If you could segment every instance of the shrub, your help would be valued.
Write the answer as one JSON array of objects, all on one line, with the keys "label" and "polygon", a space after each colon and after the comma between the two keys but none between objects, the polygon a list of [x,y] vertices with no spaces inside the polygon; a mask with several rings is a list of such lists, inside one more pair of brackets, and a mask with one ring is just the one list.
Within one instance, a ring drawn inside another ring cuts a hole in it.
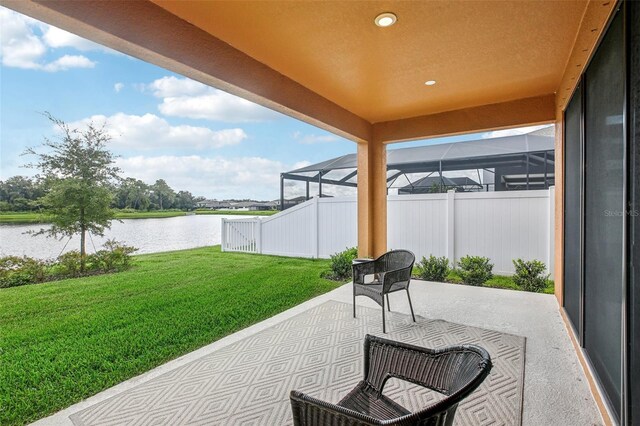
[{"label": "shrub", "polygon": [[544,275],[547,266],[542,262],[537,260],[527,261],[521,259],[517,259],[513,261],[516,272],[513,278],[513,281],[524,290],[534,292],[541,292],[546,286],[549,275]]},{"label": "shrub", "polygon": [[7,256],[0,258],[0,288],[5,288],[46,281],[48,277],[48,270],[49,262],[28,257]]},{"label": "shrub", "polygon": [[348,248],[344,251],[334,254],[330,256],[331,261],[330,270],[322,274],[323,277],[329,279],[337,281],[341,281],[350,279],[352,274],[352,261],[357,258],[357,248]]},{"label": "shrub", "polygon": [[428,259],[423,256],[421,260],[417,264],[418,276],[422,279],[429,281],[433,281],[444,282],[450,271],[449,265],[449,261],[445,256],[437,258],[431,254]]},{"label": "shrub", "polygon": [[36,259],[25,256],[21,257],[13,256],[0,257],[0,288],[5,288],[43,282],[54,279],[60,279],[85,275],[122,271],[131,267],[132,255],[138,249],[118,242],[114,240],[109,240],[103,245],[104,249],[85,257],[85,267],[83,272],[81,266],[81,257],[79,251],[70,251],[59,256],[55,262]]},{"label": "shrub", "polygon": [[91,254],[86,254],[85,259],[84,271],[82,271],[80,275],[86,275],[92,273],[98,273],[102,271],[102,262],[100,256],[98,252]]},{"label": "shrub", "polygon": [[73,250],[66,253],[60,255],[57,259],[56,266],[57,276],[62,277],[76,277],[80,275],[81,269],[81,253],[77,250]]},{"label": "shrub", "polygon": [[129,246],[112,239],[106,241],[104,245],[103,244],[104,249],[97,252],[93,255],[92,260],[94,260],[98,269],[104,272],[120,271],[128,269],[130,267],[132,258],[131,255],[139,249]]},{"label": "shrub", "polygon": [[123,244],[114,240],[107,240],[102,249],[93,254],[89,254],[85,258],[84,272],[81,268],[81,259],[80,252],[75,250],[65,253],[58,257],[57,262],[54,267],[57,277],[61,278],[68,277],[76,277],[87,274],[98,272],[104,273],[122,271],[128,269],[131,264],[131,254],[138,250],[137,248]]},{"label": "shrub", "polygon": [[49,261],[31,258],[25,257],[25,261],[23,264],[23,269],[25,273],[29,276],[32,282],[42,282],[47,280],[48,276],[48,268],[51,262]]},{"label": "shrub", "polygon": [[458,262],[458,273],[465,284],[477,286],[483,285],[487,281],[493,277],[492,270],[494,265],[490,263],[489,258],[478,256],[464,256]]}]

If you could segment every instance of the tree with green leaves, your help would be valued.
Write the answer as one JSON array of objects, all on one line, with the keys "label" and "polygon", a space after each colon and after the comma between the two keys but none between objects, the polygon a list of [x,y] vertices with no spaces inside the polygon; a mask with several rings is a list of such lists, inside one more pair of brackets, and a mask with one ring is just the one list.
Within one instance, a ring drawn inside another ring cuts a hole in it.
[{"label": "tree with green leaves", "polygon": [[45,138],[40,153],[33,148],[28,149],[24,154],[36,156],[37,160],[27,165],[40,171],[47,192],[43,199],[43,203],[51,218],[51,228],[38,231],[35,235],[44,234],[48,236],[61,237],[80,235],[80,248],[82,268],[86,254],[86,233],[103,236],[105,229],[109,228],[114,215],[110,207],[112,199],[111,183],[119,179],[120,169],[114,166],[115,156],[108,150],[107,145],[111,138],[104,125],[98,127],[91,122],[84,130],[72,129],[63,121],[46,112],[45,115],[61,133],[54,139]]},{"label": "tree with green leaves", "polygon": [[174,203],[175,208],[183,210],[192,210],[195,208],[196,204],[194,196],[188,191],[179,191],[176,196]]},{"label": "tree with green leaves", "polygon": [[123,180],[120,185],[115,191],[115,205],[119,208],[129,208],[137,210],[147,210],[151,203],[151,192],[149,186],[139,179],[131,178],[130,177]]},{"label": "tree with green leaves", "polygon": [[0,210],[24,211],[33,210],[37,210],[39,206],[38,199],[44,195],[44,190],[40,182],[29,177],[17,176],[13,176],[4,181],[0,181]]},{"label": "tree with green leaves", "polygon": [[168,185],[164,179],[158,179],[151,187],[152,192],[154,197],[153,198],[156,205],[159,210],[170,208],[173,204],[175,200],[176,195],[173,189]]}]

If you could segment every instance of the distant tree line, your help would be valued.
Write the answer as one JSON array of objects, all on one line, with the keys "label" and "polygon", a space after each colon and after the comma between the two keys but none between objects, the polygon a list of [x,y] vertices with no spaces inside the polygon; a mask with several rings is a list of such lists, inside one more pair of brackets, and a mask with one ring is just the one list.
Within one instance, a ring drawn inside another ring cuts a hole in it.
[{"label": "distant tree line", "polygon": [[6,181],[0,181],[0,211],[34,211],[42,208],[41,198],[45,195],[44,183],[40,181],[21,176],[9,177]]},{"label": "distant tree line", "polygon": [[[203,201],[205,197],[195,197],[188,191],[176,191],[169,186],[163,178],[150,185],[138,179],[128,177],[115,184],[111,184],[111,208],[128,209],[141,211],[164,210],[168,209],[191,210],[195,209],[198,201]],[[44,198],[47,192],[45,180],[20,176],[14,176],[0,182],[0,211],[38,211],[42,209]]]},{"label": "distant tree line", "polygon": [[191,192],[182,190],[177,192],[172,189],[163,179],[158,179],[154,184],[149,185],[138,179],[132,178],[125,178],[114,189],[114,194],[113,207],[121,209],[132,209],[142,211],[171,209],[192,210],[196,208],[197,202],[205,200],[204,197],[194,197]]}]

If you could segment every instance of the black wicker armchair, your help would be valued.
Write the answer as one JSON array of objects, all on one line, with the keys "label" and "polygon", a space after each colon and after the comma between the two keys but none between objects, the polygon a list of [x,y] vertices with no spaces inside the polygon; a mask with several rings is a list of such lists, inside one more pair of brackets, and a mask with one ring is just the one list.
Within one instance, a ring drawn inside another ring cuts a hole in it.
[{"label": "black wicker armchair", "polygon": [[[434,350],[428,349],[367,335],[365,339],[364,352],[364,379],[337,404],[328,403],[294,390],[290,396],[295,426],[335,425],[346,426],[377,425],[411,425],[448,426],[452,424],[458,404],[478,387],[490,372],[492,366],[489,354],[485,349],[473,345],[455,346]],[[392,377],[415,383],[447,396],[427,407],[412,413],[382,393],[387,380]]]},{"label": "black wicker armchair", "polygon": [[[353,316],[356,317],[356,296],[362,295],[371,298],[382,307],[382,319],[383,333],[386,333],[385,314],[385,296],[387,308],[390,312],[390,307],[388,294],[394,292],[402,290],[406,291],[413,320],[415,323],[415,317],[409,292],[409,287],[413,265],[415,261],[415,257],[412,252],[405,250],[393,250],[382,255],[376,259],[353,264]],[[365,283],[365,277],[372,274],[374,278],[372,282]]]}]

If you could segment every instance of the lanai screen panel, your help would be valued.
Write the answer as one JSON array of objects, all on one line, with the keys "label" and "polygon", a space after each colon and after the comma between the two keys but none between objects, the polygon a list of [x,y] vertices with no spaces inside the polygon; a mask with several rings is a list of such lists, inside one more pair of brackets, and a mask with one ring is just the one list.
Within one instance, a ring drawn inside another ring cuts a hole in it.
[{"label": "lanai screen panel", "polygon": [[[472,141],[449,143],[398,149],[388,149],[387,154],[387,169],[392,170],[401,170],[408,173],[417,172],[429,172],[438,171],[441,165],[444,170],[460,170],[495,167],[505,161],[524,161],[527,153],[538,154],[541,159],[544,152],[552,152],[556,144],[553,136],[542,135],[533,133],[489,139],[480,139]],[[289,175],[345,169],[357,169],[357,158],[356,154],[348,154],[284,173]]]}]

